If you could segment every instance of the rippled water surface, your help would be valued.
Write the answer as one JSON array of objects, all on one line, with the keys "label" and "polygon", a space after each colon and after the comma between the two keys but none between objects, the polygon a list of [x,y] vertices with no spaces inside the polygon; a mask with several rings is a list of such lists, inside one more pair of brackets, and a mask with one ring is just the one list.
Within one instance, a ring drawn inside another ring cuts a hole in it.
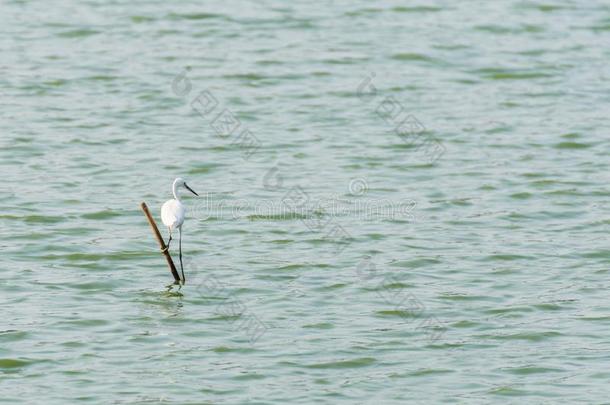
[{"label": "rippled water surface", "polygon": [[[7,1],[0,5],[0,96],[1,240],[0,400],[8,403],[205,404],[602,403],[608,401],[610,218],[609,109],[610,5],[604,1],[431,1],[247,2]],[[159,221],[160,205],[171,196],[171,181],[181,175],[201,196],[184,196],[188,209],[183,244],[186,286],[175,287],[139,205],[144,200]]]}]

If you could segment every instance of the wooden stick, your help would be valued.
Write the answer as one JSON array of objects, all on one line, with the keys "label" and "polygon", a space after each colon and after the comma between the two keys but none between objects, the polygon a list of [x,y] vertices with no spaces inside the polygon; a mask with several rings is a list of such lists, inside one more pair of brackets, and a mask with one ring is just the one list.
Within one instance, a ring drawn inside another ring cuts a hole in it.
[{"label": "wooden stick", "polygon": [[141,202],[141,207],[152,229],[153,233],[159,244],[161,251],[165,257],[167,261],[170,271],[176,283],[180,283],[180,277],[174,264],[168,249],[167,249],[164,241],[152,216],[145,202]]}]

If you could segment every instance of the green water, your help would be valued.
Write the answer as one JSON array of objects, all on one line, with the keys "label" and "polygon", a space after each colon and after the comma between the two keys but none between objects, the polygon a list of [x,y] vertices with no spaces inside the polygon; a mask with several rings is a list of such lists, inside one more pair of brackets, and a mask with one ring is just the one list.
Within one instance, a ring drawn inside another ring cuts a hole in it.
[{"label": "green water", "polygon": [[[0,402],[31,404],[199,404],[608,403],[610,234],[609,103],[610,5],[603,1],[565,1],[303,2],[42,2],[6,0],[0,6],[0,204],[0,304]],[[181,175],[202,197],[184,196],[188,211],[182,235],[186,286],[167,288],[172,279],[138,204],[145,200],[159,221],[160,204],[171,197],[171,181]]]}]

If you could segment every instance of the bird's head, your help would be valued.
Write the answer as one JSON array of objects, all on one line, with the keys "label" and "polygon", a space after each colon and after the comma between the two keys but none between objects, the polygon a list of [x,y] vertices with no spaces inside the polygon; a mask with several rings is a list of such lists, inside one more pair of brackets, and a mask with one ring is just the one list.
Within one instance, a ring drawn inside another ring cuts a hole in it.
[{"label": "bird's head", "polygon": [[179,177],[174,180],[173,186],[173,190],[175,191],[179,189],[180,187],[184,187],[185,188],[197,196],[199,196],[198,195],[194,190],[189,187],[184,179]]}]

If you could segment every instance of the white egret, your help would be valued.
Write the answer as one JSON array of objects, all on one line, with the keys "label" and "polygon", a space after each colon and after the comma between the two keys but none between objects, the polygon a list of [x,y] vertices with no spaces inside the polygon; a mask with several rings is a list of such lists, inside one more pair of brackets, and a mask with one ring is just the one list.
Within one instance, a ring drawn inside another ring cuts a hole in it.
[{"label": "white egret", "polygon": [[182,281],[185,282],[184,270],[183,269],[181,247],[181,228],[184,222],[186,209],[183,203],[182,203],[178,192],[179,188],[184,187],[197,196],[199,195],[188,186],[182,178],[176,178],[173,183],[172,188],[174,199],[169,200],[164,203],[161,209],[161,216],[163,224],[169,229],[169,239],[166,249],[169,249],[172,238],[172,231],[179,229],[179,254],[182,276]]}]

